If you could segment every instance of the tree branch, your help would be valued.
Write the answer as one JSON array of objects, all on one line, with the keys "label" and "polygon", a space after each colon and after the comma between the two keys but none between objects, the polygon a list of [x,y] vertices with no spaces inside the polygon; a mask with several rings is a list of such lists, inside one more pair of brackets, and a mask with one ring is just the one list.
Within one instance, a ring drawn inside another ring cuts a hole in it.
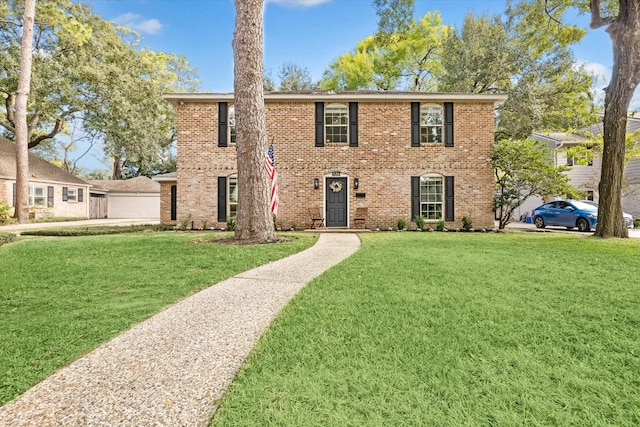
[{"label": "tree branch", "polygon": [[57,119],[55,125],[53,129],[50,133],[36,137],[33,141],[29,141],[28,148],[31,149],[35,147],[43,141],[47,139],[51,139],[61,131],[63,122],[59,119]]},{"label": "tree branch", "polygon": [[601,14],[600,4],[600,0],[590,0],[591,20],[590,24],[590,28],[595,29],[600,28],[604,26],[607,26],[615,22],[615,17],[602,17]]}]

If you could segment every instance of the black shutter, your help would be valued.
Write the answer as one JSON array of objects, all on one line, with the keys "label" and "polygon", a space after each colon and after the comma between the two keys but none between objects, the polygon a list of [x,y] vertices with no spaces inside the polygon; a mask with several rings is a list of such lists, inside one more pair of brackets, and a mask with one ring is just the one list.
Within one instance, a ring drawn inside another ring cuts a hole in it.
[{"label": "black shutter", "polygon": [[68,189],[67,187],[63,187],[62,192],[62,200],[64,201],[68,201]]},{"label": "black shutter", "polygon": [[77,192],[77,201],[79,202],[83,202],[83,189],[79,188]]},{"label": "black shutter", "polygon": [[411,219],[414,220],[418,215],[419,217],[421,213],[420,204],[420,176],[412,176],[411,179]]},{"label": "black shutter", "polygon": [[177,186],[175,185],[171,185],[170,192],[170,215],[171,215],[170,219],[173,221],[177,220]]},{"label": "black shutter", "polygon": [[445,136],[445,147],[454,147],[454,120],[453,103],[449,102],[444,102],[444,118],[445,130],[444,128]]},{"label": "black shutter", "polygon": [[354,147],[358,146],[358,102],[350,102],[349,105],[349,146]]},{"label": "black shutter", "polygon": [[227,218],[227,177],[218,177],[218,222],[226,222]]},{"label": "black shutter", "polygon": [[49,207],[49,208],[54,206],[54,187],[52,186],[48,186],[47,189],[47,207]]},{"label": "black shutter", "polygon": [[324,102],[315,102],[315,147],[323,147],[324,145]]},{"label": "black shutter", "polygon": [[445,176],[445,221],[455,221],[454,204],[454,176]]},{"label": "black shutter", "polygon": [[420,102],[411,102],[411,147],[420,147]]},{"label": "black shutter", "polygon": [[17,201],[17,184],[15,183],[13,183],[13,205],[15,208]]},{"label": "black shutter", "polygon": [[228,147],[227,135],[228,136],[227,126],[228,116],[228,102],[219,102],[218,105],[218,147]]}]

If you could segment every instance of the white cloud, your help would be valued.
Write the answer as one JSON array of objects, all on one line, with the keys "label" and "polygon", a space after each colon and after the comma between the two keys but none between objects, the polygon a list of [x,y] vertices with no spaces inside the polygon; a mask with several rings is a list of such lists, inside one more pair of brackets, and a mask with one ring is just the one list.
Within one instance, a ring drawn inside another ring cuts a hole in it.
[{"label": "white cloud", "polygon": [[160,33],[163,27],[162,23],[156,19],[145,19],[140,15],[132,13],[126,13],[119,16],[114,19],[118,23],[123,26],[142,33],[150,34],[154,35]]},{"label": "white cloud", "polygon": [[268,3],[272,3],[279,4],[285,6],[313,7],[314,6],[332,1],[333,0],[267,0]]},{"label": "white cloud", "polygon": [[[605,95],[604,90],[608,85],[610,81],[612,72],[611,68],[599,63],[586,63],[585,62],[577,64],[583,66],[587,72],[589,72],[594,78],[593,92],[596,102],[603,104]],[[629,112],[640,111],[640,89],[636,89],[634,96],[630,103]]]}]

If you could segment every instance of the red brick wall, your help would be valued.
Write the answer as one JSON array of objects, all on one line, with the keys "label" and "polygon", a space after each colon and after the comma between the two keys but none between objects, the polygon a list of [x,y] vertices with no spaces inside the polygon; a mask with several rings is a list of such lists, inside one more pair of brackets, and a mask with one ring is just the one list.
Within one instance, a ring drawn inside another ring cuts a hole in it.
[{"label": "red brick wall", "polygon": [[[343,144],[327,144],[323,147],[314,147],[315,110],[314,101],[334,102],[330,100],[317,99],[294,102],[272,101],[266,103],[268,141],[274,141],[280,193],[279,227],[309,226],[308,206],[324,207],[324,178],[335,172],[348,177],[349,226],[353,227],[352,218],[357,207],[368,207],[367,228],[395,227],[398,217],[411,221],[411,177],[432,173],[455,177],[455,219],[447,227],[461,227],[462,216],[471,215],[474,227],[493,227],[492,199],[494,192],[493,170],[490,164],[490,153],[493,140],[494,112],[493,102],[469,103],[458,102],[454,104],[454,125],[455,147],[438,144],[411,147],[411,119],[410,102],[359,102],[359,147],[353,147]],[[185,219],[199,223],[205,219],[211,225],[224,226],[217,222],[217,176],[230,176],[236,172],[235,146],[218,147],[217,102],[188,102],[178,107],[178,167],[177,171],[178,221]],[[360,186],[357,192],[366,194],[365,198],[356,198],[352,180],[358,177]],[[320,179],[320,189],[313,189],[314,177]],[[162,222],[169,217],[163,204]]]}]

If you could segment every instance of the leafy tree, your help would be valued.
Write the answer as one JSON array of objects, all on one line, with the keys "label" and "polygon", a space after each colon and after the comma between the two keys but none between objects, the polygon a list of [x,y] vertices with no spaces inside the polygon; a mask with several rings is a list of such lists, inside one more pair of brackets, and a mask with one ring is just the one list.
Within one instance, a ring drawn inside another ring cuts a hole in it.
[{"label": "leafy tree", "polygon": [[605,91],[602,167],[599,189],[600,204],[598,222],[595,235],[601,237],[629,237],[622,218],[621,198],[625,157],[626,123],[629,106],[635,90],[640,82],[640,20],[640,3],[636,0],[590,0],[587,4],[586,0],[547,0],[543,1],[521,0],[515,7],[523,18],[523,22],[540,22],[545,24],[540,26],[529,25],[531,37],[544,39],[544,29],[550,26],[569,27],[563,23],[563,18],[568,9],[574,7],[585,13],[590,13],[591,18],[590,27],[593,29],[605,27],[611,39],[614,60],[611,80]]},{"label": "leafy tree", "polygon": [[401,86],[408,90],[424,91],[433,90],[435,77],[440,73],[440,56],[442,39],[449,29],[442,25],[440,13],[426,13],[417,23],[413,18],[403,26],[403,30],[382,35],[370,36],[360,41],[352,52],[344,54],[334,61],[324,73],[320,86],[324,89],[337,89],[352,90],[359,89],[392,90]]},{"label": "leafy tree", "polygon": [[499,229],[502,229],[513,220],[513,212],[524,203],[527,198],[536,195],[542,197],[553,195],[574,195],[578,193],[576,189],[569,184],[569,178],[563,172],[569,169],[565,166],[555,167],[551,161],[551,150],[538,141],[528,140],[502,140],[494,144],[492,155],[492,163],[495,169],[496,179],[496,195],[494,199],[494,208],[499,215]]},{"label": "leafy tree", "polygon": [[312,90],[317,86],[314,83],[308,68],[299,65],[294,63],[289,62],[282,65],[278,73],[278,76],[280,80],[279,90],[284,91],[291,91]]},{"label": "leafy tree", "polygon": [[579,30],[566,31],[562,28],[550,28],[539,45],[531,42],[528,26],[523,24],[514,10],[510,10],[505,23],[497,16],[483,16],[467,15],[460,31],[451,32],[444,40],[442,57],[444,71],[439,81],[439,90],[444,91],[478,93],[506,93],[509,97],[499,108],[496,140],[507,138],[527,138],[534,130],[551,129],[565,129],[583,127],[592,119],[592,103],[589,92],[592,82],[590,75],[583,68],[577,67],[569,46],[580,38],[584,32]]},{"label": "leafy tree", "polygon": [[234,58],[234,100],[236,119],[237,140],[236,144],[237,152],[238,186],[239,199],[235,230],[235,238],[240,241],[260,243],[276,242],[277,238],[269,206],[270,185],[263,168],[267,152],[266,139],[266,124],[263,88],[264,59],[263,52],[263,0],[235,0],[236,18],[233,42]]}]

